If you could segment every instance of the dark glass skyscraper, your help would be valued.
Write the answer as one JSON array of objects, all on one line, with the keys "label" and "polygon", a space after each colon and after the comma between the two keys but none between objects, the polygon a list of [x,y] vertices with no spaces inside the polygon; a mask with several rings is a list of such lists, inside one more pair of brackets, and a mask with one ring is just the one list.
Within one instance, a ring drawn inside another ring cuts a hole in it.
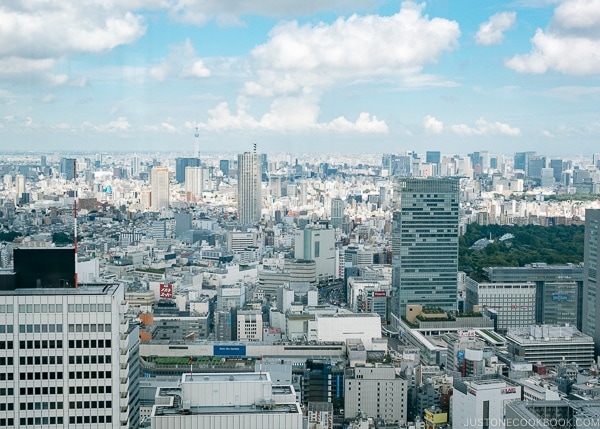
[{"label": "dark glass skyscraper", "polygon": [[459,197],[459,181],[451,178],[408,178],[404,177],[395,179],[394,188],[393,236],[393,275],[392,279],[394,296],[393,312],[398,316],[406,316],[406,305],[419,304],[428,307],[439,307],[445,310],[456,310],[457,294]]},{"label": "dark glass skyscraper", "polygon": [[584,256],[584,290],[582,326],[584,333],[594,338],[596,355],[600,355],[600,326],[597,325],[600,321],[600,306],[598,302],[598,298],[600,294],[599,252],[600,246],[600,210],[596,209],[587,209],[585,213],[585,233]]},{"label": "dark glass skyscraper", "polygon": [[175,178],[178,183],[185,183],[185,171],[186,167],[200,167],[201,163],[199,158],[176,158],[175,161]]}]

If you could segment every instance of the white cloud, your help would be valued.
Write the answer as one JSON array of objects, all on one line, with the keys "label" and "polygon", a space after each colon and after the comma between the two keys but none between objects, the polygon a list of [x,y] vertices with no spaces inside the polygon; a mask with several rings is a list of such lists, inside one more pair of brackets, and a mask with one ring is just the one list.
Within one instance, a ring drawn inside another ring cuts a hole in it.
[{"label": "white cloud", "polygon": [[481,45],[493,45],[500,44],[504,39],[504,32],[514,26],[516,19],[516,12],[502,12],[491,16],[489,20],[481,24],[475,38],[477,43]]},{"label": "white cloud", "polygon": [[152,78],[160,82],[165,81],[169,76],[174,75],[186,78],[202,78],[211,76],[210,70],[204,64],[202,60],[196,58],[196,52],[191,41],[188,37],[183,43],[175,45],[169,46],[169,54],[158,64],[150,69],[149,73]]},{"label": "white cloud", "polygon": [[47,103],[52,103],[56,101],[57,99],[57,98],[54,94],[50,93],[48,94],[42,98],[42,102]]},{"label": "white cloud", "polygon": [[[100,0],[94,0],[83,2],[66,2],[62,0],[32,1],[27,0],[15,0],[8,2],[4,2],[0,11],[0,20],[3,24],[0,30],[0,57],[14,56],[33,59],[41,59],[58,58],[67,54],[85,52],[102,52],[135,41],[145,33],[145,25],[142,17],[120,8],[119,2],[108,2]],[[31,43],[36,40],[40,43]]]},{"label": "white cloud", "polygon": [[342,116],[327,122],[318,122],[319,108],[315,103],[304,98],[285,97],[276,99],[272,102],[269,112],[265,113],[260,119],[256,119],[246,111],[245,99],[241,98],[238,102],[235,114],[230,109],[228,103],[224,102],[209,111],[210,118],[206,123],[198,124],[201,128],[213,131],[250,131],[255,130],[275,132],[320,132],[374,134],[385,133],[389,132],[387,124],[366,112],[361,112],[356,121],[352,122]]},{"label": "white cloud", "polygon": [[498,122],[489,123],[483,118],[479,118],[474,127],[464,124],[451,125],[450,129],[456,134],[462,136],[476,136],[499,135],[497,134],[515,137],[521,135],[521,130],[516,127],[511,127],[510,125]]},{"label": "white cloud", "polygon": [[543,130],[542,133],[543,136],[549,138],[553,138],[556,136],[553,133],[548,130]]},{"label": "white cloud", "polygon": [[68,131],[72,132],[76,130],[75,129],[71,124],[63,122],[55,124],[52,127],[52,129],[59,131]]},{"label": "white cloud", "polygon": [[163,122],[157,125],[149,125],[144,127],[144,131],[157,132],[178,133],[180,133],[180,130],[176,127],[167,122]]},{"label": "white cloud", "polygon": [[436,119],[436,118],[429,115],[426,115],[423,119],[423,126],[427,132],[435,134],[441,134],[444,128],[444,126],[443,122]]},{"label": "white cloud", "polygon": [[457,22],[439,18],[431,19],[423,13],[424,5],[411,2],[404,2],[399,12],[391,16],[368,15],[364,16],[353,15],[347,18],[339,18],[331,24],[322,23],[301,25],[296,21],[281,23],[270,32],[269,40],[252,51],[252,57],[258,71],[257,81],[247,83],[245,90],[248,95],[262,94],[289,95],[300,93],[308,88],[327,86],[342,79],[352,79],[375,76],[405,77],[418,74],[426,64],[435,63],[443,54],[457,48],[460,31]]},{"label": "white cloud", "polygon": [[549,71],[557,71],[569,75],[595,75],[600,74],[600,14],[600,7],[597,0],[565,0],[557,6],[550,24],[546,30],[538,29],[532,39],[532,49],[530,53],[514,56],[506,61],[506,66],[519,72],[540,74]]}]

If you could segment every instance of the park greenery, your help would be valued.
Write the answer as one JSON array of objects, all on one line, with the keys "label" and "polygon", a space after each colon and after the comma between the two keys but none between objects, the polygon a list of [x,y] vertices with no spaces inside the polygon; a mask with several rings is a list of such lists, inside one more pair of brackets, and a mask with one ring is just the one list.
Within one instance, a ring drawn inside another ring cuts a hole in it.
[{"label": "park greenery", "polygon": [[[459,238],[459,269],[477,281],[483,280],[483,267],[503,267],[507,266],[520,267],[534,263],[561,264],[571,263],[576,264],[583,262],[584,254],[584,226],[570,225],[563,225],[547,227],[533,225],[521,226],[491,225],[483,226],[474,223],[469,225],[465,234]],[[480,250],[470,248],[477,240],[490,237],[494,241],[486,247]],[[506,234],[513,234],[514,238],[504,241],[498,239]]]}]

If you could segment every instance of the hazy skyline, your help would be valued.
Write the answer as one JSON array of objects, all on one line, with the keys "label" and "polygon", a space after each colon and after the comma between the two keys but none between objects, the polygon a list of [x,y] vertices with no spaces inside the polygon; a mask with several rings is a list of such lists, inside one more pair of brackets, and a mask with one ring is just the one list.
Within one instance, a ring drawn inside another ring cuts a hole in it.
[{"label": "hazy skyline", "polygon": [[529,0],[476,2],[467,0],[433,0],[426,3],[365,0],[245,0],[136,0],[79,2],[16,0],[0,6],[0,137],[3,149],[34,150],[194,150],[194,127],[199,124],[200,151],[249,150],[254,142],[264,151],[385,152],[438,150],[451,154],[483,149],[498,153],[531,150],[551,154],[599,152],[600,0]]}]

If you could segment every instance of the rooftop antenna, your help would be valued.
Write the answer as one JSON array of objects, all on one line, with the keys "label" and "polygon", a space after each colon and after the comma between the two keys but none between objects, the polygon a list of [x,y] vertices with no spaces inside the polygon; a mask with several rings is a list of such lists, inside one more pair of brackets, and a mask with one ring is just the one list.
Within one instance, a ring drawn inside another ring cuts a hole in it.
[{"label": "rooftop antenna", "polygon": [[199,130],[197,122],[196,121],[195,134],[195,150],[194,148],[195,153],[196,154],[194,154],[196,158],[199,158]]},{"label": "rooftop antenna", "polygon": [[74,259],[75,264],[74,283],[75,288],[78,288],[77,256],[78,252],[77,235],[77,196],[78,198],[77,192],[78,188],[77,187],[77,163],[76,159],[73,159],[73,170],[74,192],[73,208],[74,214],[73,212],[74,218],[74,255],[75,261]]}]

